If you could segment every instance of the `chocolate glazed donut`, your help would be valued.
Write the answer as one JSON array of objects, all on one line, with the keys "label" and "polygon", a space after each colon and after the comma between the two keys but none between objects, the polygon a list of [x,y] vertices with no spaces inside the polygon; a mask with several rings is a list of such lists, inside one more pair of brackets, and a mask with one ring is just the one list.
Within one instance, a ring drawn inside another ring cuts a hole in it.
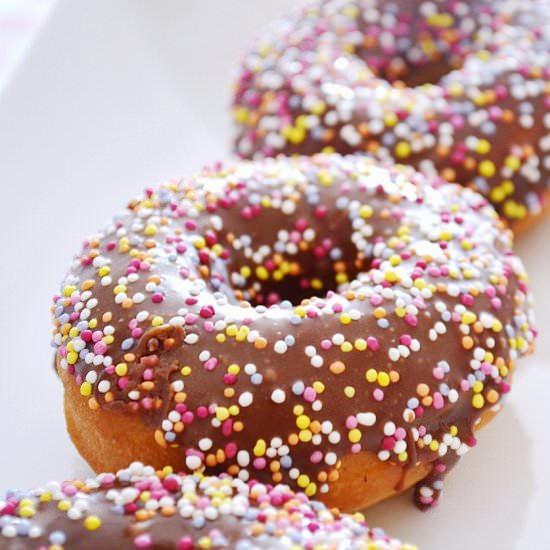
[{"label": "chocolate glazed donut", "polygon": [[518,231],[547,210],[550,173],[550,5],[544,0],[477,1],[471,0],[316,0],[303,3],[286,17],[269,26],[245,56],[234,99],[234,116],[237,123],[236,152],[244,158],[300,153],[366,151],[385,161],[407,162],[429,174],[438,173],[448,180],[471,186],[489,198],[497,210]]},{"label": "chocolate glazed donut", "polygon": [[425,508],[437,501],[443,476],[475,442],[473,428],[498,409],[501,396],[509,391],[509,379],[516,359],[530,350],[534,336],[529,295],[522,263],[511,253],[512,237],[485,199],[473,191],[440,181],[431,181],[403,165],[385,170],[365,156],[320,155],[237,164],[168,183],[138,199],[102,233],[85,243],[54,302],[56,365],[65,387],[65,404],[69,432],[84,458],[97,470],[112,471],[133,459],[189,470],[225,471],[239,478],[288,483],[347,511],[369,505],[421,480],[416,495],[418,505]]},{"label": "chocolate glazed donut", "polygon": [[134,463],[115,474],[103,473],[92,479],[49,483],[46,488],[9,493],[5,501],[0,498],[0,547],[4,550],[180,550],[232,548],[236,550],[271,550],[325,548],[346,548],[356,550],[417,550],[415,545],[404,544],[388,536],[380,529],[369,529],[362,514],[348,515],[329,510],[321,502],[309,500],[303,493],[296,493],[283,485],[265,485],[254,481],[244,482],[226,475],[218,477],[177,474],[167,467],[157,473],[152,467]]}]

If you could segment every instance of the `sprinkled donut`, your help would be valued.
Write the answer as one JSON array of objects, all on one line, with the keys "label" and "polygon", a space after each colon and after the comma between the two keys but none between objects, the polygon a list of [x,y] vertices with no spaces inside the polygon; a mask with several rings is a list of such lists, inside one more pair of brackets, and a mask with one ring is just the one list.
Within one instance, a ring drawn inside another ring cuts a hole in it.
[{"label": "sprinkled donut", "polygon": [[238,478],[289,484],[344,510],[358,509],[417,483],[417,503],[424,508],[437,501],[443,476],[476,441],[472,430],[498,408],[517,358],[530,351],[534,337],[529,296],[523,264],[511,253],[512,237],[485,198],[469,189],[425,177],[404,165],[385,169],[366,156],[319,155],[308,157],[269,159],[206,170],[194,177],[171,181],[137,199],[100,234],[86,241],[53,304],[57,369],[65,386],[65,406],[69,432],[81,453],[96,471],[113,471],[134,458],[161,468],[165,463],[186,471],[227,472]]},{"label": "sprinkled donut", "polygon": [[409,163],[429,174],[440,173],[445,179],[471,186],[486,196],[515,229],[523,228],[547,210],[550,185],[550,4],[545,0],[482,1],[478,0],[315,0],[306,2],[266,30],[245,57],[234,100],[234,117],[237,123],[236,152],[246,158],[298,153],[367,151],[383,160]]},{"label": "sprinkled donut", "polygon": [[415,546],[402,543],[385,535],[380,529],[369,530],[361,514],[348,515],[329,510],[319,501],[310,501],[304,493],[296,493],[284,485],[266,485],[253,481],[245,482],[223,474],[219,477],[175,474],[170,467],[157,472],[152,467],[134,462],[130,467],[113,474],[103,473],[92,479],[50,483],[43,489],[7,493],[5,501],[0,500],[0,547],[6,550],[75,550],[100,549],[143,550],[233,548],[237,550],[271,549],[368,550],[416,550]]}]

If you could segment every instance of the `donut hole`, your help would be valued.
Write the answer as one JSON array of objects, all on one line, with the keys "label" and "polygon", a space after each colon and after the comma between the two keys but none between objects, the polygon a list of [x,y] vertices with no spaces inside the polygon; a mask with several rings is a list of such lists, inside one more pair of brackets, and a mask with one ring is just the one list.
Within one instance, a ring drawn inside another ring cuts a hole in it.
[{"label": "donut hole", "polygon": [[[307,219],[299,219],[289,226],[285,218],[267,220],[263,223],[259,222],[256,228],[279,227],[275,232],[275,238],[257,229],[250,236],[252,241],[256,243],[253,250],[239,247],[233,250],[228,266],[232,288],[237,301],[247,301],[253,306],[271,306],[286,301],[298,306],[303,300],[315,297],[325,297],[329,291],[338,291],[343,285],[354,280],[360,272],[368,270],[371,259],[359,252],[349,237],[352,230],[349,220],[342,215],[335,215],[330,224],[324,225],[306,214]],[[315,239],[308,240],[308,231],[314,231]]]},{"label": "donut hole", "polygon": [[444,76],[456,69],[460,68],[460,63],[456,61],[453,65],[448,59],[435,60],[430,63],[413,64],[401,57],[394,58],[382,68],[376,68],[375,64],[366,60],[369,66],[381,78],[396,86],[411,87],[415,87],[430,84],[438,84]]},{"label": "donut hole", "polygon": [[327,258],[318,258],[324,253],[321,247],[316,247],[314,252],[307,252],[287,258],[283,258],[278,268],[273,268],[272,263],[268,261],[266,265],[258,266],[254,273],[250,276],[245,287],[234,288],[237,299],[247,301],[253,306],[271,306],[286,301],[296,305],[314,297],[324,297],[331,291],[338,291],[341,286],[355,279],[359,273],[367,268],[367,261],[359,257],[356,252],[350,256],[345,256],[353,259],[333,261]]}]

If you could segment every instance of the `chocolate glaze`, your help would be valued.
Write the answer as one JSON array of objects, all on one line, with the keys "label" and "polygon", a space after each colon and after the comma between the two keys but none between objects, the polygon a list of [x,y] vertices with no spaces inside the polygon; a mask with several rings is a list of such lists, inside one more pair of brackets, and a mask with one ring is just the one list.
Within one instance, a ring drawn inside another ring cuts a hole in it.
[{"label": "chocolate glaze", "polygon": [[[430,174],[439,173],[449,180],[472,186],[490,199],[499,213],[513,223],[541,212],[547,204],[550,175],[549,135],[550,121],[550,9],[546,0],[511,0],[506,2],[397,0],[318,0],[301,3],[294,11],[266,29],[245,56],[234,99],[234,113],[237,123],[236,152],[247,159],[280,154],[310,154],[328,149],[343,153],[366,151],[389,163],[406,162]],[[436,84],[409,88],[402,81],[412,86],[430,81]]]},{"label": "chocolate glaze", "polygon": [[72,375],[91,407],[134,411],[156,430],[156,444],[180,446],[189,469],[205,468],[210,472],[228,471],[239,477],[296,484],[309,495],[323,495],[338,478],[339,461],[348,453],[375,452],[381,460],[406,465],[434,461],[433,476],[418,489],[417,502],[423,508],[438,500],[441,476],[475,443],[472,429],[482,413],[497,404],[509,388],[509,373],[516,359],[530,350],[534,336],[530,300],[522,263],[511,252],[512,238],[485,199],[470,190],[425,177],[402,165],[386,170],[365,156],[320,155],[310,158],[279,159],[209,170],[197,176],[171,182],[131,203],[128,212],[84,245],[54,302],[55,343],[59,368]]}]

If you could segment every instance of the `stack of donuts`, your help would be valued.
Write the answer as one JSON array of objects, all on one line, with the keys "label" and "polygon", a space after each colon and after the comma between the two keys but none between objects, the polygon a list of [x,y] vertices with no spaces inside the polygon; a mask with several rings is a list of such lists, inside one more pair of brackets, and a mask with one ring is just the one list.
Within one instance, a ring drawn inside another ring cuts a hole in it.
[{"label": "stack of donuts", "polygon": [[45,489],[10,493],[0,503],[0,547],[9,549],[160,548],[285,548],[414,549],[368,527],[357,511],[414,486],[416,505],[423,510],[438,504],[445,476],[477,442],[477,431],[499,412],[519,359],[534,349],[533,302],[523,264],[513,251],[513,234],[545,213],[550,176],[550,16],[543,1],[476,2],[465,0],[312,0],[270,26],[245,57],[234,100],[239,161],[169,181],[138,196],[101,231],[84,241],[53,302],[55,367],[64,386],[66,426],[78,450],[97,473],[97,478],[52,484]]}]

